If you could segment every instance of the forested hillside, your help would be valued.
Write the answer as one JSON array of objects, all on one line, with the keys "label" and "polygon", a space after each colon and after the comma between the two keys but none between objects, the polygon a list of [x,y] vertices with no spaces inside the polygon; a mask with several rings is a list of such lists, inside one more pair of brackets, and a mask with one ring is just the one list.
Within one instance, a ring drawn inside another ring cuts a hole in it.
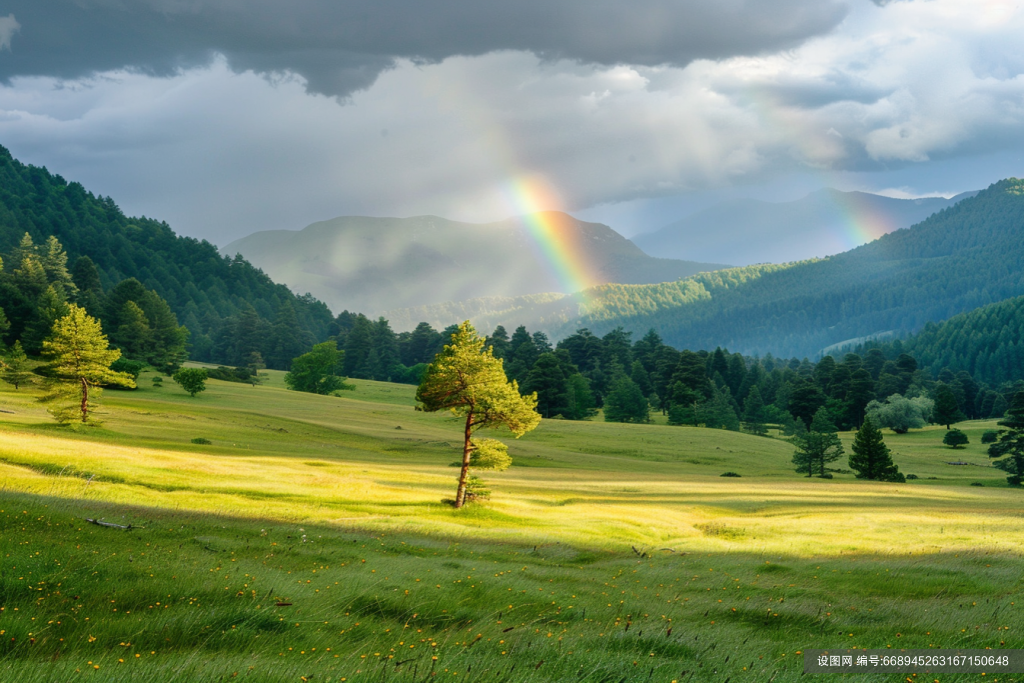
[{"label": "forested hillside", "polygon": [[1002,381],[1024,379],[1024,296],[1011,299],[982,307],[954,317],[940,324],[929,323],[918,333],[903,340],[882,344],[869,344],[869,348],[878,348],[890,355],[896,350],[914,355],[923,367],[938,375],[944,368],[954,372],[966,371],[982,382],[997,383]]},{"label": "forested hillside", "polygon": [[[640,334],[653,327],[675,348],[705,349],[726,346],[746,354],[772,353],[784,356],[814,356],[827,346],[891,331],[898,336],[981,306],[1024,293],[1024,181],[1008,178],[908,229],[898,230],[860,248],[824,259],[797,263],[784,268],[743,268],[693,276],[686,281],[644,286],[605,286],[591,289],[564,301],[558,311],[552,302],[519,304],[507,324],[525,324],[560,339],[581,326],[602,334],[618,326]],[[503,322],[498,315],[480,316],[486,323]]]},{"label": "forested hillside", "polygon": [[[240,258],[222,258],[214,244],[176,235],[166,223],[144,217],[126,217],[111,198],[92,195],[80,184],[14,160],[7,149],[0,147],[0,248],[6,267],[0,275],[0,305],[10,323],[4,341],[20,339],[28,328],[39,324],[40,297],[50,283],[16,279],[26,251],[20,247],[26,234],[41,249],[54,236],[65,251],[71,273],[83,256],[82,272],[94,301],[93,312],[100,314],[106,305],[102,299],[119,283],[132,278],[166,302],[176,319],[190,331],[191,358],[240,365],[251,346],[261,351],[270,367],[286,367],[292,358],[335,331],[331,314],[325,305],[309,296],[298,296]],[[105,331],[116,334],[118,309],[104,320]],[[152,317],[146,324],[159,324]]]}]

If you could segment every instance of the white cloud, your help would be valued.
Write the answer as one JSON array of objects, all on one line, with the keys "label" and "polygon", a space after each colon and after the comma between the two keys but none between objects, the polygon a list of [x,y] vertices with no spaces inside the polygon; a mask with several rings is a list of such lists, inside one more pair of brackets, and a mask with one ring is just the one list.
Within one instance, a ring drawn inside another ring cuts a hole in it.
[{"label": "white cloud", "polygon": [[405,215],[432,213],[472,220],[497,219],[520,208],[510,184],[525,178],[548,185],[560,199],[551,202],[570,209],[726,186],[796,171],[820,174],[824,182],[835,173],[884,169],[1024,147],[1024,16],[1014,5],[953,0],[858,5],[839,29],[793,50],[767,56],[693,62],[684,68],[587,65],[565,60],[543,60],[527,52],[507,51],[424,64],[403,61],[344,102],[308,93],[304,79],[284,74],[270,81],[251,72],[236,73],[224,59],[165,78],[121,70],[75,81],[20,77],[0,89],[0,141],[20,157],[86,183],[91,190],[114,196],[129,211],[168,219],[176,229],[223,243],[257,229],[298,228],[312,221],[344,214]]}]

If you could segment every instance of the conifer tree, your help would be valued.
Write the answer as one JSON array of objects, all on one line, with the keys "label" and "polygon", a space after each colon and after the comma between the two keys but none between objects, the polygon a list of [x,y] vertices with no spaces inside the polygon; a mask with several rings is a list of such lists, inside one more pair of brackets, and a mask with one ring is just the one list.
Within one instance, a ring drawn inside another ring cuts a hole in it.
[{"label": "conifer tree", "polygon": [[960,410],[954,393],[950,386],[940,381],[936,386],[934,392],[934,404],[932,420],[937,424],[943,424],[949,429],[953,423],[961,421],[965,418]]},{"label": "conifer tree", "polygon": [[747,429],[750,433],[763,436],[767,434],[767,429],[764,416],[765,406],[759,388],[755,385],[749,390],[744,407],[744,420]]},{"label": "conifer tree", "polygon": [[464,419],[461,468],[454,506],[459,509],[465,504],[473,453],[478,450],[489,456],[499,449],[494,443],[474,442],[473,435],[478,429],[501,427],[509,429],[516,438],[535,428],[542,418],[536,411],[537,398],[535,394],[521,396],[516,381],[507,381],[502,360],[494,357],[490,348],[484,349],[484,341],[467,320],[451,336],[451,340],[428,367],[416,394],[420,409],[429,412],[447,410]]},{"label": "conifer tree", "polygon": [[538,359],[529,373],[523,385],[523,391],[536,393],[538,397],[537,410],[543,417],[548,418],[569,412],[568,401],[568,384],[567,379],[557,357],[554,353],[544,353]]},{"label": "conifer tree", "polygon": [[650,407],[647,399],[637,385],[628,376],[622,375],[613,384],[609,393],[605,398],[604,407],[604,421],[615,422],[646,423],[650,421]]},{"label": "conifer tree", "polygon": [[67,314],[55,322],[51,337],[43,342],[43,356],[47,361],[47,393],[40,400],[50,404],[49,411],[59,423],[67,423],[76,420],[88,422],[101,392],[101,385],[113,385],[134,388],[136,384],[129,374],[112,371],[109,366],[121,356],[121,351],[110,348],[98,322],[77,305],[71,303]]},{"label": "conifer tree", "polygon": [[567,412],[562,416],[574,420],[582,420],[594,416],[597,412],[594,398],[590,388],[589,379],[577,372],[567,378],[567,385],[566,398]]},{"label": "conifer tree", "polygon": [[989,446],[989,457],[995,459],[994,466],[1008,473],[1007,482],[1012,486],[1020,486],[1024,481],[1024,390],[1015,394],[1004,419],[997,423],[1006,429],[999,430],[998,440]]},{"label": "conifer tree", "polygon": [[65,300],[74,300],[78,290],[67,267],[68,258],[62,246],[55,236],[50,235],[40,251],[40,262],[46,276],[48,284],[58,290]]},{"label": "conifer tree", "polygon": [[29,370],[27,358],[20,341],[15,341],[14,345],[8,350],[0,364],[0,379],[12,385],[16,390],[32,382],[33,373]]},{"label": "conifer tree", "polygon": [[885,444],[881,432],[867,416],[855,437],[849,461],[850,468],[855,470],[857,478],[882,481],[899,482],[906,480],[893,461],[889,449]]},{"label": "conifer tree", "polygon": [[826,473],[826,465],[839,459],[843,455],[844,450],[836,429],[826,408],[822,407],[816,411],[810,428],[807,432],[794,437],[793,441],[798,448],[793,457],[793,463],[797,465],[797,472],[807,471],[807,476],[811,477],[817,469],[819,476],[824,477]]}]

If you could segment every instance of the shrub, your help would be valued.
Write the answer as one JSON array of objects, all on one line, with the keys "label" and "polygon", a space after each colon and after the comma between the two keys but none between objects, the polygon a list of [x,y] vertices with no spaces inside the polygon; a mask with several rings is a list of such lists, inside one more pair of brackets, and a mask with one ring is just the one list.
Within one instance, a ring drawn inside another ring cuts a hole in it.
[{"label": "shrub", "polygon": [[145,363],[134,360],[130,360],[122,357],[112,363],[110,367],[112,371],[130,374],[132,378],[137,380],[140,374],[145,367]]},{"label": "shrub", "polygon": [[955,428],[947,431],[943,439],[943,443],[954,449],[961,448],[969,443],[969,440],[966,434],[960,430]]},{"label": "shrub", "polygon": [[914,480],[919,479],[918,475],[914,474],[906,474],[906,479],[909,480]]},{"label": "shrub", "polygon": [[973,482],[969,485],[971,486],[978,487],[982,487],[985,485],[981,482]]},{"label": "shrub", "polygon": [[984,432],[981,438],[981,443],[986,444],[995,443],[997,440],[999,435],[998,431],[993,430],[989,430]]},{"label": "shrub", "polygon": [[719,476],[723,477],[741,477],[741,475],[737,473],[729,471],[724,473]]},{"label": "shrub", "polygon": [[191,443],[201,445],[211,445],[212,443],[210,440],[202,437],[191,438]]},{"label": "shrub", "polygon": [[824,474],[819,475],[819,478],[826,479],[833,479],[833,474],[827,472]]}]

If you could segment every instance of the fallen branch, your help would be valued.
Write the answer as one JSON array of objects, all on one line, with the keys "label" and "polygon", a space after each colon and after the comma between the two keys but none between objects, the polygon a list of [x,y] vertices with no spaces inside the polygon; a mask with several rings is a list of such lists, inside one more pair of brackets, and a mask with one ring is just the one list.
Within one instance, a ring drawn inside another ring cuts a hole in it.
[{"label": "fallen branch", "polygon": [[134,527],[131,524],[127,525],[121,525],[97,520],[88,518],[83,518],[88,522],[100,526],[112,528],[116,528],[125,530],[129,530],[139,527]]}]

